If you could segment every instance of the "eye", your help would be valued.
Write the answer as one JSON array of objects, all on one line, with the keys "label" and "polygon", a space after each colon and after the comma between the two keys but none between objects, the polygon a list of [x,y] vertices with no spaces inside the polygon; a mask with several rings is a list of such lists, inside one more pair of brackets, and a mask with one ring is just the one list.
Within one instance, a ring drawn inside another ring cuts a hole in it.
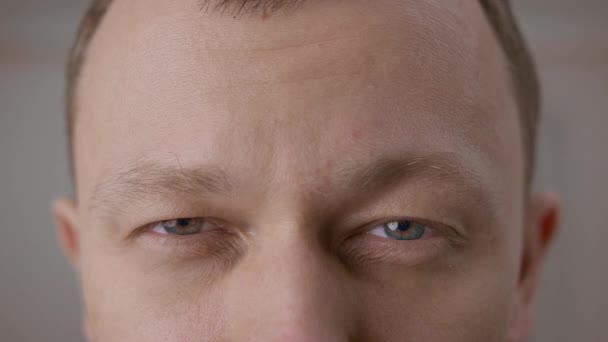
[{"label": "eye", "polygon": [[392,221],[382,225],[368,232],[370,234],[386,238],[398,240],[417,240],[423,237],[427,233],[429,232],[429,228],[421,224],[414,222],[406,220],[402,220],[400,221]]},{"label": "eye", "polygon": [[211,229],[215,226],[210,222],[201,218],[181,218],[172,220],[163,221],[155,225],[152,229],[154,232],[165,235],[190,235],[197,234]]}]

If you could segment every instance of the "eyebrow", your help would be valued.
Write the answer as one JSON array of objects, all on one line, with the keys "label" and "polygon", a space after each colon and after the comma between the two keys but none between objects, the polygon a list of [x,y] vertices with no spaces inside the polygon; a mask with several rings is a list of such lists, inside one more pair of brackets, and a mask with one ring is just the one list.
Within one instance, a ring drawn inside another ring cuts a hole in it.
[{"label": "eyebrow", "polygon": [[[95,188],[91,197],[91,209],[105,209],[114,210],[125,207],[132,201],[137,201],[146,196],[160,196],[168,194],[190,195],[197,197],[226,194],[236,190],[234,178],[221,168],[215,166],[205,165],[185,168],[181,166],[164,164],[157,161],[145,161],[122,170],[109,177]],[[355,161],[341,165],[333,175],[343,190],[365,194],[383,189],[402,181],[423,181],[434,184],[455,185],[481,197],[484,202],[494,207],[494,194],[482,176],[471,168],[466,168],[454,153],[440,153],[438,154],[400,154],[384,156],[362,167],[357,166],[362,163]],[[328,190],[324,188],[316,191]]]},{"label": "eyebrow", "polygon": [[201,11],[225,14],[228,13],[232,15],[238,15],[257,12],[262,13],[272,13],[284,8],[292,7],[296,8],[302,5],[306,0],[198,0],[198,5]]},{"label": "eyebrow", "polygon": [[234,184],[224,171],[216,167],[204,165],[195,167],[185,168],[181,165],[168,165],[155,161],[144,161],[122,170],[111,176],[97,185],[90,199],[91,210],[105,208],[111,209],[125,204],[129,201],[134,201],[143,196],[155,196],[171,193],[176,193],[184,195],[201,196],[205,195],[227,193],[233,191]]},{"label": "eyebrow", "polygon": [[422,182],[439,185],[455,186],[479,197],[486,203],[495,206],[495,195],[487,180],[474,167],[465,165],[457,154],[448,152],[423,154],[415,153],[400,153],[383,156],[362,168],[358,168],[354,165],[344,165],[337,172],[338,177],[346,180],[343,186],[348,190],[354,189],[358,192],[365,193],[382,190],[394,185],[403,181],[415,182]]}]

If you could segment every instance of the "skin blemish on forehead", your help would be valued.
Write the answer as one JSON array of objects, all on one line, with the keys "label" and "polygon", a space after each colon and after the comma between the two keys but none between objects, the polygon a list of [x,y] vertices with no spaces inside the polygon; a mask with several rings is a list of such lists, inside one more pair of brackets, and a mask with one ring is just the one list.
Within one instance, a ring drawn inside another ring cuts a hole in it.
[{"label": "skin blemish on forehead", "polygon": [[264,9],[263,13],[261,15],[261,20],[263,21],[267,20],[270,16],[270,14],[267,9]]},{"label": "skin blemish on forehead", "polygon": [[356,143],[361,142],[364,136],[364,131],[360,128],[354,128],[356,129],[352,129],[351,136],[352,140]]}]

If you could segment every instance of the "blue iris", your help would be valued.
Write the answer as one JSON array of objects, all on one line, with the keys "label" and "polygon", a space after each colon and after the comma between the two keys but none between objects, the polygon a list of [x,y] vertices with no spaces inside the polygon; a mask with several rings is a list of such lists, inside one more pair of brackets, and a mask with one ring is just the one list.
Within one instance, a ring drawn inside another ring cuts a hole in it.
[{"label": "blue iris", "polygon": [[384,230],[386,235],[391,238],[398,240],[416,240],[421,238],[425,233],[426,229],[423,225],[411,222],[411,221],[404,220],[402,221],[394,221],[383,225]]},{"label": "blue iris", "polygon": [[188,235],[195,234],[201,232],[205,220],[199,219],[190,219],[182,218],[180,219],[172,220],[163,222],[162,226],[168,234],[183,235]]}]

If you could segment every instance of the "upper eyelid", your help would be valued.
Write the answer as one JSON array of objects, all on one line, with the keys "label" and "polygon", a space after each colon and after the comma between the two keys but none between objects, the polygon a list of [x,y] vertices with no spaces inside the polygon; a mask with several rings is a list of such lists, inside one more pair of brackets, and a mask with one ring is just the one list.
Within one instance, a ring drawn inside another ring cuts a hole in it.
[{"label": "upper eyelid", "polygon": [[414,225],[420,225],[432,231],[434,231],[433,227],[430,226],[426,224],[421,223],[417,221],[405,219],[401,219],[403,220],[394,220],[386,221],[385,223],[375,226],[376,227],[371,229],[373,230],[374,229],[382,228],[387,225],[394,222],[401,222],[408,221]]},{"label": "upper eyelid", "polygon": [[218,225],[218,224],[215,220],[203,217],[176,217],[178,218],[174,218],[166,220],[157,221],[150,224],[148,226],[153,229],[154,228],[165,223],[173,221],[186,220],[192,221],[195,220],[201,220],[203,224],[208,223],[216,225]]}]

